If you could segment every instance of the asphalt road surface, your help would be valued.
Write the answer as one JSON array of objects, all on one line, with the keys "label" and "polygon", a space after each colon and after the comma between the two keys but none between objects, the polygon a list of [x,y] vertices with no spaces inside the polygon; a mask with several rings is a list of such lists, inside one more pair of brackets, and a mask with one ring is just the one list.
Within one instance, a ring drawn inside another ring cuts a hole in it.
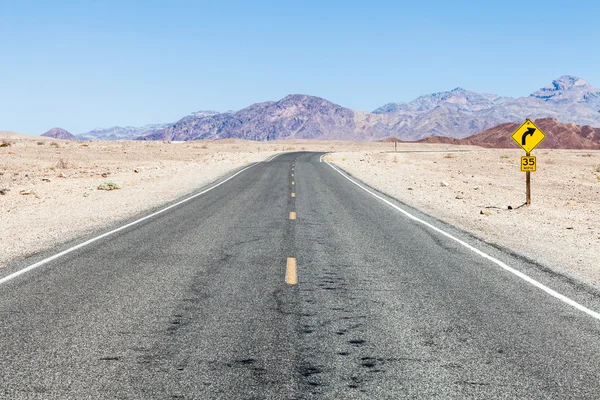
[{"label": "asphalt road surface", "polygon": [[[251,167],[202,195],[55,259],[0,285],[0,397],[7,399],[377,399],[424,398],[457,399],[600,399],[600,320],[551,295],[467,247],[413,219],[357,186],[313,153],[289,153]],[[490,245],[394,201],[390,202],[591,310],[600,311],[599,295],[593,290]],[[0,278],[72,246],[74,242],[1,271]]]}]

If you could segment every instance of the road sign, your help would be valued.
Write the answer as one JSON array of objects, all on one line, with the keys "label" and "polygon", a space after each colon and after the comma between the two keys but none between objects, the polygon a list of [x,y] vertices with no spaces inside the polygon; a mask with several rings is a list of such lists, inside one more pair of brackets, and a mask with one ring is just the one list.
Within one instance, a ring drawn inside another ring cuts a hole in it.
[{"label": "road sign", "polygon": [[524,149],[526,153],[529,153],[545,139],[545,135],[531,120],[527,119],[514,133],[512,137],[518,145]]},{"label": "road sign", "polygon": [[521,171],[524,172],[535,172],[536,170],[536,157],[534,156],[522,156],[521,159]]}]

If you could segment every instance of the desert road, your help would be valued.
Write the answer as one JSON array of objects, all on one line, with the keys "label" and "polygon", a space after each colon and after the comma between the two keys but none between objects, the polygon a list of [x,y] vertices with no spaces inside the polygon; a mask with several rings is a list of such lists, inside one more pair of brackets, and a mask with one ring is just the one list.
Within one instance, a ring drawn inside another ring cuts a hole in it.
[{"label": "desert road", "polygon": [[[320,159],[323,153],[286,153],[227,176],[188,200],[99,238],[93,235],[0,271],[0,398],[11,399],[458,399],[599,399],[600,391],[600,296],[591,288],[555,274],[519,256],[486,243],[372,190]],[[524,251],[528,236],[523,232]]]}]

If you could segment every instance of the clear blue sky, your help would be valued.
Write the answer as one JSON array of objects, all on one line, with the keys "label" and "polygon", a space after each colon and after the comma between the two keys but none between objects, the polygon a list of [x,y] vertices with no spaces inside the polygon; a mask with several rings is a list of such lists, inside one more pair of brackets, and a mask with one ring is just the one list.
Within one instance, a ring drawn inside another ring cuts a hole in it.
[{"label": "clear blue sky", "polygon": [[256,102],[279,99],[290,93],[304,93],[323,97],[343,106],[369,111],[391,101],[409,101],[422,94],[460,88],[515,97],[525,96],[564,74],[577,75],[600,87],[600,23],[600,4],[596,1],[361,1],[177,1],[0,0],[0,129],[38,135],[57,125],[77,134],[94,128],[175,121],[192,111],[240,109]]}]

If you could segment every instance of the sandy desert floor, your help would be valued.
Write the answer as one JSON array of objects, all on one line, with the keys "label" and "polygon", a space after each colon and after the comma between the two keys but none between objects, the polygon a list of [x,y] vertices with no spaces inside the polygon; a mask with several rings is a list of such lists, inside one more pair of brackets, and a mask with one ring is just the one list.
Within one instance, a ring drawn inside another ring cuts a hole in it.
[{"label": "sandy desert floor", "polygon": [[[533,202],[530,207],[518,207],[524,203],[525,177],[518,167],[522,150],[494,150],[463,146],[400,144],[396,153],[392,143],[369,143],[294,141],[259,143],[238,140],[206,141],[179,143],[122,141],[114,142],[65,141],[0,132],[0,165],[0,214],[3,228],[0,232],[0,266],[118,222],[191,193],[231,171],[253,162],[265,160],[278,152],[308,150],[332,152],[326,158],[373,187],[419,209],[471,232],[485,240],[505,246],[556,269],[581,278],[600,288],[600,152],[585,151],[543,150],[534,152],[538,157],[538,171],[532,174]],[[118,190],[98,190],[99,186],[112,182],[118,185]],[[522,239],[525,232],[528,240],[525,245]]]}]

